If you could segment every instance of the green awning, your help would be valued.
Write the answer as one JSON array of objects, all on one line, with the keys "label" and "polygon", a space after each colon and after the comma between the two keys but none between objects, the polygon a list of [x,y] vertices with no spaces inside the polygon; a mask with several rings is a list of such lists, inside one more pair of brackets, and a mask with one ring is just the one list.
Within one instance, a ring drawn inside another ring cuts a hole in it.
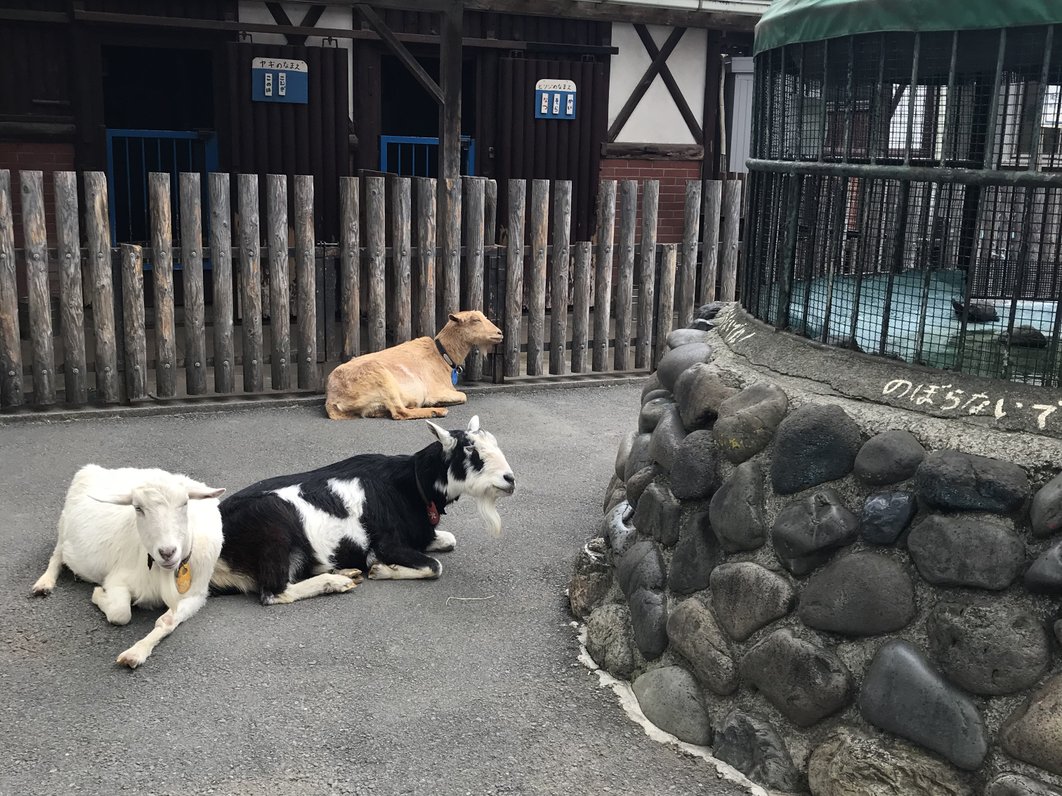
[{"label": "green awning", "polygon": [[1055,0],[774,0],[755,27],[755,54],[788,44],[817,41],[858,34],[882,32],[919,32],[988,29],[1043,25],[1062,22],[1062,3]]}]

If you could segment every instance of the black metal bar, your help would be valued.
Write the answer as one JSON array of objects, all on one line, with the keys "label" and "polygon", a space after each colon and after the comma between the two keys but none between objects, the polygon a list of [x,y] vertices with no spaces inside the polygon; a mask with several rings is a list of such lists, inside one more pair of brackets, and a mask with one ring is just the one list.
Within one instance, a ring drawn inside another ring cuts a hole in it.
[{"label": "black metal bar", "polygon": [[910,181],[900,182],[899,193],[897,226],[893,238],[893,244],[891,252],[891,265],[886,282],[886,291],[883,304],[882,323],[880,334],[879,354],[884,355],[889,332],[892,298],[896,274],[902,273],[903,267],[903,257],[905,249],[910,186]]},{"label": "black metal bar", "polygon": [[907,126],[905,141],[904,165],[909,167],[911,158],[911,151],[913,140],[913,128],[919,72],[919,65],[921,42],[921,34],[916,32],[914,36],[914,48],[910,83],[908,89],[908,103]]},{"label": "black metal bar", "polygon": [[1029,251],[1030,224],[1032,212],[1030,193],[1035,197],[1035,189],[1023,189],[1022,208],[1022,216],[1019,237],[1019,244],[1016,268],[1015,283],[1013,287],[1008,317],[1007,332],[1007,356],[1002,375],[1004,379],[1010,379],[1011,357],[1018,301],[1024,291]]},{"label": "black metal bar", "polygon": [[959,31],[954,31],[952,35],[952,42],[945,105],[944,137],[940,162],[942,168],[949,159],[949,143],[954,141],[957,136],[956,126],[954,122],[958,106],[958,102],[955,93],[955,86]]},{"label": "black metal bar", "polygon": [[785,208],[788,214],[783,256],[783,275],[776,326],[780,330],[786,329],[789,324],[789,306],[791,295],[795,264],[796,239],[799,210],[799,201],[803,178],[798,175],[791,175],[789,179],[788,194],[788,200],[785,204]]},{"label": "black metal bar", "polygon": [[[878,73],[875,86],[875,106],[870,115],[870,129],[868,147],[869,160],[871,164],[876,164],[878,157],[878,137],[879,127],[881,123],[878,116],[885,104],[883,100],[884,92],[884,70],[885,34],[880,34],[879,41]],[[886,151],[888,137],[886,132]]]},{"label": "black metal bar", "polygon": [[860,179],[859,188],[859,198],[858,203],[860,215],[859,234],[856,257],[856,271],[853,286],[853,296],[850,323],[849,335],[854,341],[856,338],[856,329],[858,321],[858,313],[861,300],[860,294],[865,260],[867,251],[867,237],[866,232],[868,215],[867,182]]},{"label": "black metal bar", "polygon": [[1053,41],[1053,26],[1048,26],[1045,35],[1044,53],[1040,79],[1037,85],[1035,97],[1035,106],[1036,110],[1030,146],[1030,156],[1028,170],[1035,171],[1039,166],[1039,153],[1043,112],[1044,87],[1048,84],[1050,73],[1051,54]]},{"label": "black metal bar", "polygon": [[1005,61],[1007,29],[1002,27],[999,32],[999,43],[995,76],[993,89],[990,100],[987,119],[984,158],[983,164],[985,169],[994,169],[996,126],[996,119],[1000,98],[1000,92]]},{"label": "black metal bar", "polygon": [[[845,96],[846,104],[843,156],[845,161],[851,158],[852,123],[854,114],[855,101],[854,96],[854,73],[855,69],[854,42],[854,36],[848,36],[848,43]],[[828,41],[826,44],[828,49]]]},{"label": "black metal bar", "polygon": [[931,166],[906,166],[900,165],[780,161],[750,158],[746,162],[748,170],[787,174],[844,176],[877,179],[909,180],[915,182],[954,183],[977,186],[997,185],[1019,187],[1034,187],[1062,189],[1062,172],[1032,172],[1025,170],[946,168]]},{"label": "black metal bar", "polygon": [[823,74],[820,92],[820,97],[821,103],[819,129],[820,133],[819,150],[817,160],[819,162],[823,162],[826,144],[827,104],[827,92],[829,69],[829,42],[827,41],[822,43],[823,55]]}]

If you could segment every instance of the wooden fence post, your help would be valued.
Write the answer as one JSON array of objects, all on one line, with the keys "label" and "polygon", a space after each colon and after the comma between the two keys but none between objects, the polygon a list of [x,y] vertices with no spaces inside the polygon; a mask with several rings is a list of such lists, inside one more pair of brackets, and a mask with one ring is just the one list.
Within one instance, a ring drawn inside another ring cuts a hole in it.
[{"label": "wooden fence post", "polygon": [[152,260],[156,346],[156,391],[159,398],[168,398],[176,396],[176,337],[175,322],[170,181],[169,173],[151,172],[149,176],[149,198],[152,247]]},{"label": "wooden fence post", "polygon": [[659,197],[659,180],[648,180],[643,185],[642,214],[642,230],[640,247],[640,281],[638,329],[638,337],[635,354],[635,367],[640,369],[651,367],[654,304],[656,271],[656,255],[657,221]]},{"label": "wooden fence post", "polygon": [[633,180],[623,180],[620,184],[620,217],[616,295],[616,344],[614,366],[617,370],[624,371],[630,369],[630,352],[632,328],[633,294],[633,280],[635,264],[635,242],[637,206],[637,182]]},{"label": "wooden fence post", "polygon": [[396,344],[409,341],[411,334],[411,186],[409,177],[392,177],[392,268],[391,291],[393,303],[393,319],[395,339]]},{"label": "wooden fence post", "polygon": [[415,335],[434,337],[437,331],[436,316],[436,274],[437,226],[436,221],[437,191],[436,180],[432,178],[417,177],[415,180],[416,188],[418,271],[414,294]]},{"label": "wooden fence post", "polygon": [[493,179],[487,179],[485,185],[485,214],[484,227],[485,245],[490,246],[496,245],[497,241],[497,206],[498,190],[497,181]]},{"label": "wooden fence post", "polygon": [[291,388],[291,371],[289,364],[291,353],[290,326],[290,292],[288,224],[288,196],[286,175],[270,174],[267,178],[267,242],[269,261],[271,363],[271,387],[275,390],[279,389],[286,390]]},{"label": "wooden fence post", "polygon": [[256,174],[239,174],[239,225],[242,307],[244,392],[262,392],[264,383],[262,363],[263,343],[261,300],[261,275],[258,179]]},{"label": "wooden fence post", "polygon": [[[463,219],[465,227],[467,294],[462,303],[464,309],[482,311],[484,299],[484,224],[486,179],[477,177],[464,177],[464,200]],[[482,376],[482,352],[476,347],[470,353],[466,363],[466,373],[469,381],[479,381]]]},{"label": "wooden fence post", "polygon": [[298,385],[300,389],[319,389],[317,326],[314,211],[314,192],[313,177],[309,175],[296,175],[294,195],[297,295],[297,306],[299,337],[298,360]]},{"label": "wooden fence post", "polygon": [[340,177],[340,219],[341,231],[340,287],[342,298],[343,340],[341,357],[344,361],[359,355],[361,347],[360,330],[360,269],[359,182],[358,177]]},{"label": "wooden fence post", "polygon": [[736,291],[742,188],[742,183],[738,180],[728,180],[723,186],[723,223],[721,239],[721,261],[720,298],[725,301],[735,301]]},{"label": "wooden fence post", "polygon": [[443,312],[447,315],[461,310],[460,305],[461,257],[461,186],[460,179],[449,178],[445,181],[446,203],[445,209],[447,217],[444,221],[440,244],[443,255]]},{"label": "wooden fence post", "polygon": [[559,180],[554,182],[553,210],[554,215],[552,259],[550,357],[550,374],[561,374],[565,372],[566,357],[570,254],[571,214],[572,206],[572,180]]},{"label": "wooden fence post", "polygon": [[590,241],[578,241],[575,246],[575,258],[573,274],[573,319],[571,373],[583,373],[586,369],[588,341],[590,290],[591,245]]},{"label": "wooden fence post", "polygon": [[94,368],[97,395],[105,402],[114,403],[120,400],[113,279],[113,270],[106,175],[102,172],[94,171],[83,174],[86,211],[86,236],[93,287],[91,298],[95,344]]},{"label": "wooden fence post", "polygon": [[127,396],[130,401],[147,397],[147,354],[146,343],[143,265],[142,250],[140,246],[129,244],[120,244],[121,260],[122,284],[125,360],[125,376]]},{"label": "wooden fence post", "polygon": [[0,407],[16,407],[24,404],[23,387],[23,370],[18,312],[12,201],[9,170],[0,169]]},{"label": "wooden fence post", "polygon": [[542,352],[544,347],[545,301],[547,273],[548,206],[549,184],[547,180],[536,179],[532,183],[531,216],[531,266],[529,270],[529,281],[527,351],[527,375],[537,376],[542,374]]},{"label": "wooden fence post", "polygon": [[233,297],[230,195],[230,182],[228,173],[210,173],[209,180],[211,222],[210,228],[213,286],[214,358],[215,392],[224,394],[234,392],[235,357],[233,331]]},{"label": "wooden fence post", "polygon": [[519,376],[521,337],[521,324],[523,300],[524,236],[526,182],[522,179],[511,179],[509,183],[509,220],[508,227],[509,237],[506,264],[506,287],[504,329],[504,376]]},{"label": "wooden fence post", "polygon": [[673,326],[677,256],[677,244],[671,243],[663,245],[659,293],[658,325],[656,330],[654,368],[663,356],[666,346],[666,339]]},{"label": "wooden fence post", "polygon": [[606,180],[601,183],[598,195],[597,222],[597,254],[595,263],[593,371],[603,371],[609,369],[608,355],[611,321],[610,313],[612,272],[612,258],[614,235],[617,185],[615,180]]},{"label": "wooden fence post", "polygon": [[199,173],[183,172],[179,177],[181,243],[183,276],[186,344],[185,363],[187,390],[190,395],[204,394],[207,390],[206,375],[207,356],[206,347],[204,275],[203,271],[202,234],[201,179]]},{"label": "wooden fence post", "polygon": [[39,171],[20,171],[21,206],[23,217],[30,331],[33,359],[34,402],[39,406],[55,404],[54,353],[52,324],[48,278],[48,252],[43,191],[43,173]]},{"label": "wooden fence post", "polygon": [[699,180],[691,180],[686,183],[684,210],[684,226],[680,264],[680,274],[677,280],[677,301],[680,327],[687,327],[694,317],[697,267],[698,227],[701,199],[701,186]]},{"label": "wooden fence post", "polygon": [[703,244],[702,253],[700,304],[708,303],[715,300],[718,265],[720,217],[722,201],[722,181],[712,180],[707,182],[707,188],[704,198],[703,232],[702,237]]},{"label": "wooden fence post", "polygon": [[385,177],[366,177],[366,228],[368,263],[368,324],[369,352],[380,351],[386,347],[386,268],[385,233],[386,216],[385,207]]},{"label": "wooden fence post", "polygon": [[60,284],[60,312],[63,343],[63,362],[66,403],[84,404],[87,400],[86,357],[85,347],[80,234],[78,218],[77,183],[75,172],[63,171],[54,173],[56,204],[56,221]]}]

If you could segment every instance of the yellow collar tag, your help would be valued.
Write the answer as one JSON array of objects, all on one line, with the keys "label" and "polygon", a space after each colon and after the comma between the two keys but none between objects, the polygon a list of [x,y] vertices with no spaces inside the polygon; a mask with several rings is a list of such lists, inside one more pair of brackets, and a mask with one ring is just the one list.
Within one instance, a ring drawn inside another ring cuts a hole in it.
[{"label": "yellow collar tag", "polygon": [[180,565],[175,574],[176,587],[179,594],[185,594],[190,589],[192,576],[189,564],[186,562]]}]

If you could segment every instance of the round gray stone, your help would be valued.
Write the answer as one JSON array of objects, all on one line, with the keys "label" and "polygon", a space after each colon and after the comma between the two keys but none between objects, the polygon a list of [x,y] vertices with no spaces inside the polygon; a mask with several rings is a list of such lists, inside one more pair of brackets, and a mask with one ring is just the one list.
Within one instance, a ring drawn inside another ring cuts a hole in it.
[{"label": "round gray stone", "polygon": [[712,570],[709,581],[713,609],[720,625],[734,640],[743,641],[768,624],[787,615],[795,602],[795,590],[785,578],[754,562],[736,562],[719,565]]},{"label": "round gray stone", "polygon": [[687,434],[686,430],[683,425],[676,406],[672,405],[666,408],[650,436],[649,452],[652,458],[665,472],[670,472],[678,447]]},{"label": "round gray stone", "polygon": [[984,796],[1062,796],[1062,791],[1057,790],[1040,781],[1014,773],[1006,773],[998,776],[989,783],[984,792]]},{"label": "round gray stone", "polygon": [[603,533],[615,556],[623,556],[637,540],[637,530],[627,522],[632,517],[632,510],[629,503],[623,501],[606,514],[603,523]]},{"label": "round gray stone", "polygon": [[1013,334],[1004,331],[999,337],[1003,345],[1009,345],[1013,347],[1034,348],[1046,348],[1048,344],[1048,340],[1041,330],[1034,326],[1030,325],[1022,325],[1015,328]]},{"label": "round gray stone", "polygon": [[667,647],[667,617],[666,596],[660,591],[655,591],[640,587],[630,596],[628,601],[634,638],[637,647],[646,660],[657,659]]},{"label": "round gray stone", "polygon": [[952,682],[973,693],[985,695],[1004,695],[1031,688],[1045,672],[1050,662],[1050,645],[1047,631],[1040,620],[1027,610],[993,601],[970,604],[966,600],[940,602],[929,615],[927,625],[930,650],[934,660]]},{"label": "round gray stone", "polygon": [[663,416],[668,413],[675,404],[674,400],[669,396],[653,398],[643,405],[639,413],[638,426],[639,433],[652,433]]},{"label": "round gray stone", "polygon": [[661,386],[669,390],[673,390],[678,377],[688,368],[696,364],[710,361],[713,354],[712,347],[706,343],[691,343],[667,352],[661,359],[656,374]]},{"label": "round gray stone", "polygon": [[615,567],[616,579],[622,591],[628,598],[638,589],[660,590],[664,586],[664,564],[659,550],[653,542],[643,539],[631,546],[619,559]]},{"label": "round gray stone", "polygon": [[757,382],[750,385],[737,394],[725,400],[719,405],[718,414],[713,431],[723,456],[733,463],[738,464],[747,460],[767,447],[788,410],[788,398],[781,388],[768,382]]},{"label": "round gray stone", "polygon": [[711,321],[700,319],[695,319],[689,324],[688,328],[705,332],[710,331],[715,328],[715,324]]},{"label": "round gray stone", "polygon": [[675,455],[671,472],[671,490],[675,497],[681,500],[696,500],[710,498],[720,486],[720,480],[717,449],[712,434],[706,430],[698,430],[687,435],[680,444]]},{"label": "round gray stone", "polygon": [[800,778],[784,742],[775,727],[767,720],[739,710],[732,710],[717,728],[713,748],[713,755],[734,767],[754,781],[770,788],[788,792],[800,790]]},{"label": "round gray stone", "polygon": [[906,626],[914,616],[915,608],[913,583],[901,565],[892,559],[875,553],[857,552],[839,558],[811,577],[800,597],[798,615],[805,625],[817,629],[852,636],[867,636],[897,631]]},{"label": "round gray stone", "polygon": [[712,321],[721,311],[727,307],[727,302],[719,301],[714,301],[699,306],[695,311],[695,318]]},{"label": "round gray stone", "polygon": [[889,430],[871,437],[860,449],[854,464],[854,474],[865,483],[871,485],[887,485],[903,481],[913,476],[926,455],[925,450],[914,435],[904,430]]},{"label": "round gray stone", "polygon": [[1037,491],[1033,498],[1030,512],[1031,524],[1033,535],[1039,538],[1045,538],[1062,531],[1062,474],[1058,474]]},{"label": "round gray stone", "polygon": [[641,393],[641,398],[643,402],[647,394],[655,390],[661,389],[665,389],[661,383],[656,373],[652,373],[644,382]]},{"label": "round gray stone", "polygon": [[776,433],[771,475],[775,492],[779,494],[791,494],[823,483],[841,478],[849,474],[862,443],[859,427],[841,407],[831,404],[813,404],[801,408],[789,414],[780,424]]},{"label": "round gray stone", "polygon": [[1030,492],[1029,480],[1022,468],[1009,462],[947,449],[930,453],[918,468],[915,477],[915,486],[919,497],[940,508],[961,511],[985,511],[997,513],[1010,513],[1022,507]]},{"label": "round gray stone", "polygon": [[1004,750],[1011,756],[1039,767],[1056,775],[1062,776],[1062,674],[1054,674],[1039,690],[1004,723],[999,735]]},{"label": "round gray stone", "polygon": [[678,524],[681,508],[680,504],[668,489],[662,478],[650,484],[639,498],[633,518],[633,524],[641,534],[652,538],[667,547],[671,547],[677,542],[679,530]]},{"label": "round gray stone", "polygon": [[667,587],[675,595],[687,594],[704,589],[709,585],[709,578],[721,557],[720,546],[710,527],[708,510],[701,505],[683,509],[679,524],[679,539],[674,551],[668,575]]},{"label": "round gray stone", "polygon": [[626,463],[633,447],[634,441],[637,436],[636,432],[630,432],[623,437],[617,450],[617,454],[615,464],[615,477],[624,480]]},{"label": "round gray stone", "polygon": [[943,679],[916,648],[906,641],[891,640],[879,648],[866,673],[858,702],[863,717],[872,724],[909,740],[943,756],[960,768],[975,771],[982,763],[988,751],[984,722],[975,705],[965,696]]},{"label": "round gray stone", "polygon": [[612,584],[612,574],[608,564],[605,538],[597,537],[588,542],[582,549],[576,559],[575,571],[568,590],[569,603],[573,614],[581,619],[586,620],[607,594]]},{"label": "round gray stone", "polygon": [[860,516],[859,527],[860,534],[865,541],[878,545],[892,545],[908,526],[916,513],[917,507],[914,492],[878,492],[867,497]]},{"label": "round gray stone", "polygon": [[728,639],[716,622],[710,610],[696,598],[690,598],[679,604],[670,614],[667,621],[667,635],[672,647],[688,661],[699,681],[716,694],[725,695],[732,693],[738,686],[738,678]]},{"label": "round gray stone", "polygon": [[673,399],[672,393],[670,391],[663,388],[658,388],[643,394],[642,405],[643,405],[654,399],[664,397]]},{"label": "round gray stone", "polygon": [[836,491],[829,487],[817,490],[806,496],[792,501],[779,512],[772,530],[772,541],[780,559],[785,560],[803,557],[837,548],[854,542],[858,536],[858,519],[846,506]]},{"label": "round gray stone", "polygon": [[667,348],[674,349],[692,343],[697,343],[708,344],[710,340],[710,336],[707,331],[696,329],[687,328],[683,329],[676,329],[667,334],[666,341]]},{"label": "round gray stone", "polygon": [[1004,589],[1015,580],[1025,560],[1024,544],[1014,532],[1012,523],[1001,518],[979,515],[931,515],[915,524],[908,536],[907,546],[912,559],[922,577],[934,585],[947,586],[962,586],[996,590]]},{"label": "round gray stone", "polygon": [[634,681],[633,690],[643,713],[653,724],[688,743],[699,745],[709,745],[712,739],[710,720],[704,705],[697,682],[689,672],[678,666],[667,666],[645,672]]},{"label": "round gray stone", "polygon": [[707,428],[718,416],[720,406],[724,401],[737,393],[736,389],[725,384],[719,376],[716,366],[706,363],[697,363],[685,370],[677,379],[674,386],[674,397],[679,409],[683,425],[690,430]]},{"label": "round gray stone", "polygon": [[637,659],[629,609],[625,604],[609,603],[594,609],[587,621],[587,651],[598,666],[620,679],[626,680],[630,678],[637,665]]},{"label": "round gray stone", "polygon": [[763,480],[762,470],[757,462],[749,461],[737,466],[713,496],[710,503],[710,520],[712,528],[724,549],[730,552],[756,549],[762,546],[767,538],[764,515]]},{"label": "round gray stone", "polygon": [[755,688],[784,715],[800,727],[808,727],[845,707],[852,699],[854,686],[851,674],[838,657],[831,651],[798,637],[790,629],[778,629],[752,647],[741,660],[739,669],[742,681]]},{"label": "round gray stone", "polygon": [[636,435],[632,441],[630,450],[625,463],[623,477],[624,481],[629,483],[631,476],[643,468],[653,464],[653,459],[649,451],[651,435],[646,433],[641,433]]},{"label": "round gray stone", "polygon": [[632,507],[636,508],[644,492],[655,479],[664,473],[657,465],[651,463],[634,473],[626,482],[626,497]]},{"label": "round gray stone", "polygon": [[1052,546],[1039,556],[1036,559],[1026,572],[1024,578],[1024,585],[1031,593],[1057,595],[1062,594],[1062,541]]}]

